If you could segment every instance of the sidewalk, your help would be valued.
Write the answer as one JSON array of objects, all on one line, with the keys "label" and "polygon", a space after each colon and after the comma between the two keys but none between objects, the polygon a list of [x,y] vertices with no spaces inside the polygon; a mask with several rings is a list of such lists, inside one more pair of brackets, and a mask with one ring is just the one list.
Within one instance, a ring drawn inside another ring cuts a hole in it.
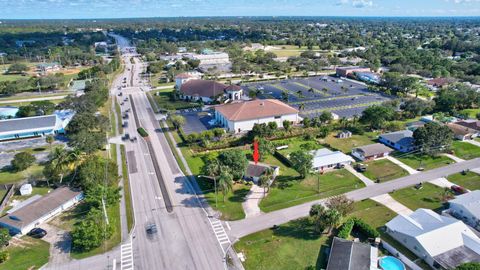
[{"label": "sidewalk", "polygon": [[466,160],[462,159],[450,154],[445,153],[443,154],[442,155],[447,157],[455,161],[456,162],[461,162]]},{"label": "sidewalk", "polygon": [[368,178],[364,175],[358,172],[350,165],[345,165],[345,169],[351,173],[363,182],[366,186],[372,185],[376,184],[372,180]]},{"label": "sidewalk", "polygon": [[392,162],[399,166],[405,170],[410,174],[416,174],[420,172],[416,170],[405,164],[399,160],[391,156],[387,156],[386,158]]},{"label": "sidewalk", "polygon": [[384,194],[374,197],[371,198],[371,199],[385,206],[393,211],[398,214],[408,215],[412,213],[413,213],[413,211],[397,201],[392,197],[388,194]]},{"label": "sidewalk", "polygon": [[466,140],[465,142],[469,143],[476,146],[480,147],[480,142],[475,140]]},{"label": "sidewalk", "polygon": [[257,185],[253,184],[250,190],[246,196],[245,200],[242,204],[243,209],[245,213],[245,218],[247,218],[259,215],[262,213],[259,207],[259,204],[261,200],[265,197],[264,194],[264,188],[260,187]]},{"label": "sidewalk", "polygon": [[451,182],[447,179],[443,177],[441,178],[440,178],[433,180],[428,183],[430,183],[442,188],[451,188],[451,186],[455,185],[455,184]]}]

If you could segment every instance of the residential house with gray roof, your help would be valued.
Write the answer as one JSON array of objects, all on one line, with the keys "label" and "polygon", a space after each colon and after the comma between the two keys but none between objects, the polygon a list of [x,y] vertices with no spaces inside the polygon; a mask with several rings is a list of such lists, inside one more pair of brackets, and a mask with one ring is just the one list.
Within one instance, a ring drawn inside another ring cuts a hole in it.
[{"label": "residential house with gray roof", "polygon": [[333,240],[326,270],[338,270],[342,269],[349,270],[366,270],[377,269],[378,253],[378,249],[368,244],[357,242],[335,237]]},{"label": "residential house with gray roof", "polygon": [[384,144],[397,150],[403,152],[409,152],[415,149],[413,134],[414,133],[410,130],[401,130],[403,131],[399,131],[383,134],[379,136],[379,141]]},{"label": "residential house with gray roof", "polygon": [[476,229],[476,230],[480,230],[480,190],[474,190],[476,191],[469,192],[458,196],[454,199],[449,201],[449,206],[448,213],[453,216],[463,221],[467,224]]}]

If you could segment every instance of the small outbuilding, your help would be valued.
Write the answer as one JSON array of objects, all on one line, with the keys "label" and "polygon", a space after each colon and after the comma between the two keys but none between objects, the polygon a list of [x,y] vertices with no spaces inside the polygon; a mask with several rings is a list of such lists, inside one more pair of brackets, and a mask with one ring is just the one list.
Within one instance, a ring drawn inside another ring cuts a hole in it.
[{"label": "small outbuilding", "polygon": [[337,134],[337,138],[343,139],[352,137],[352,132],[351,132],[347,130],[344,130],[342,131]]},{"label": "small outbuilding", "polygon": [[21,196],[31,195],[30,194],[32,193],[33,189],[31,184],[24,184],[20,187],[19,191]]}]

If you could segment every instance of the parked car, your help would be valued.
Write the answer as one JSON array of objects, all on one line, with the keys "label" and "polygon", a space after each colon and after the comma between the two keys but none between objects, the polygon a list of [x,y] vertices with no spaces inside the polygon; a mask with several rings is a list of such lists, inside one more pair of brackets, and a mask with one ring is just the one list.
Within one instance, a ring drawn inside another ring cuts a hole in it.
[{"label": "parked car", "polygon": [[359,163],[357,164],[355,164],[354,169],[359,172],[365,172],[367,170],[367,166],[365,164]]},{"label": "parked car", "polygon": [[451,190],[457,194],[464,194],[468,192],[468,190],[461,186],[457,185],[452,185],[451,188]]},{"label": "parked car", "polygon": [[38,238],[38,239],[42,238],[47,235],[47,231],[41,228],[34,228],[29,232],[26,234],[34,238]]}]

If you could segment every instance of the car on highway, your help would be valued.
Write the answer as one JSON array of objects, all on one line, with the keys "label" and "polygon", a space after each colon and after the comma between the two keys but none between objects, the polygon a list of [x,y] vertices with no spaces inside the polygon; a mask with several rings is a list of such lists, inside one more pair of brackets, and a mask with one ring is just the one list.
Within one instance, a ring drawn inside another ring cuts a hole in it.
[{"label": "car on highway", "polygon": [[123,137],[122,136],[122,140],[127,141],[125,140],[130,140],[130,136],[129,133],[125,133]]},{"label": "car on highway", "polygon": [[147,234],[152,235],[152,234],[156,234],[157,233],[157,229],[156,224],[152,223],[146,225],[146,230]]},{"label": "car on highway", "polygon": [[29,233],[28,231],[27,235],[34,238],[38,238],[38,239],[42,238],[47,235],[47,234],[46,230],[36,227],[38,228],[33,228]]}]

